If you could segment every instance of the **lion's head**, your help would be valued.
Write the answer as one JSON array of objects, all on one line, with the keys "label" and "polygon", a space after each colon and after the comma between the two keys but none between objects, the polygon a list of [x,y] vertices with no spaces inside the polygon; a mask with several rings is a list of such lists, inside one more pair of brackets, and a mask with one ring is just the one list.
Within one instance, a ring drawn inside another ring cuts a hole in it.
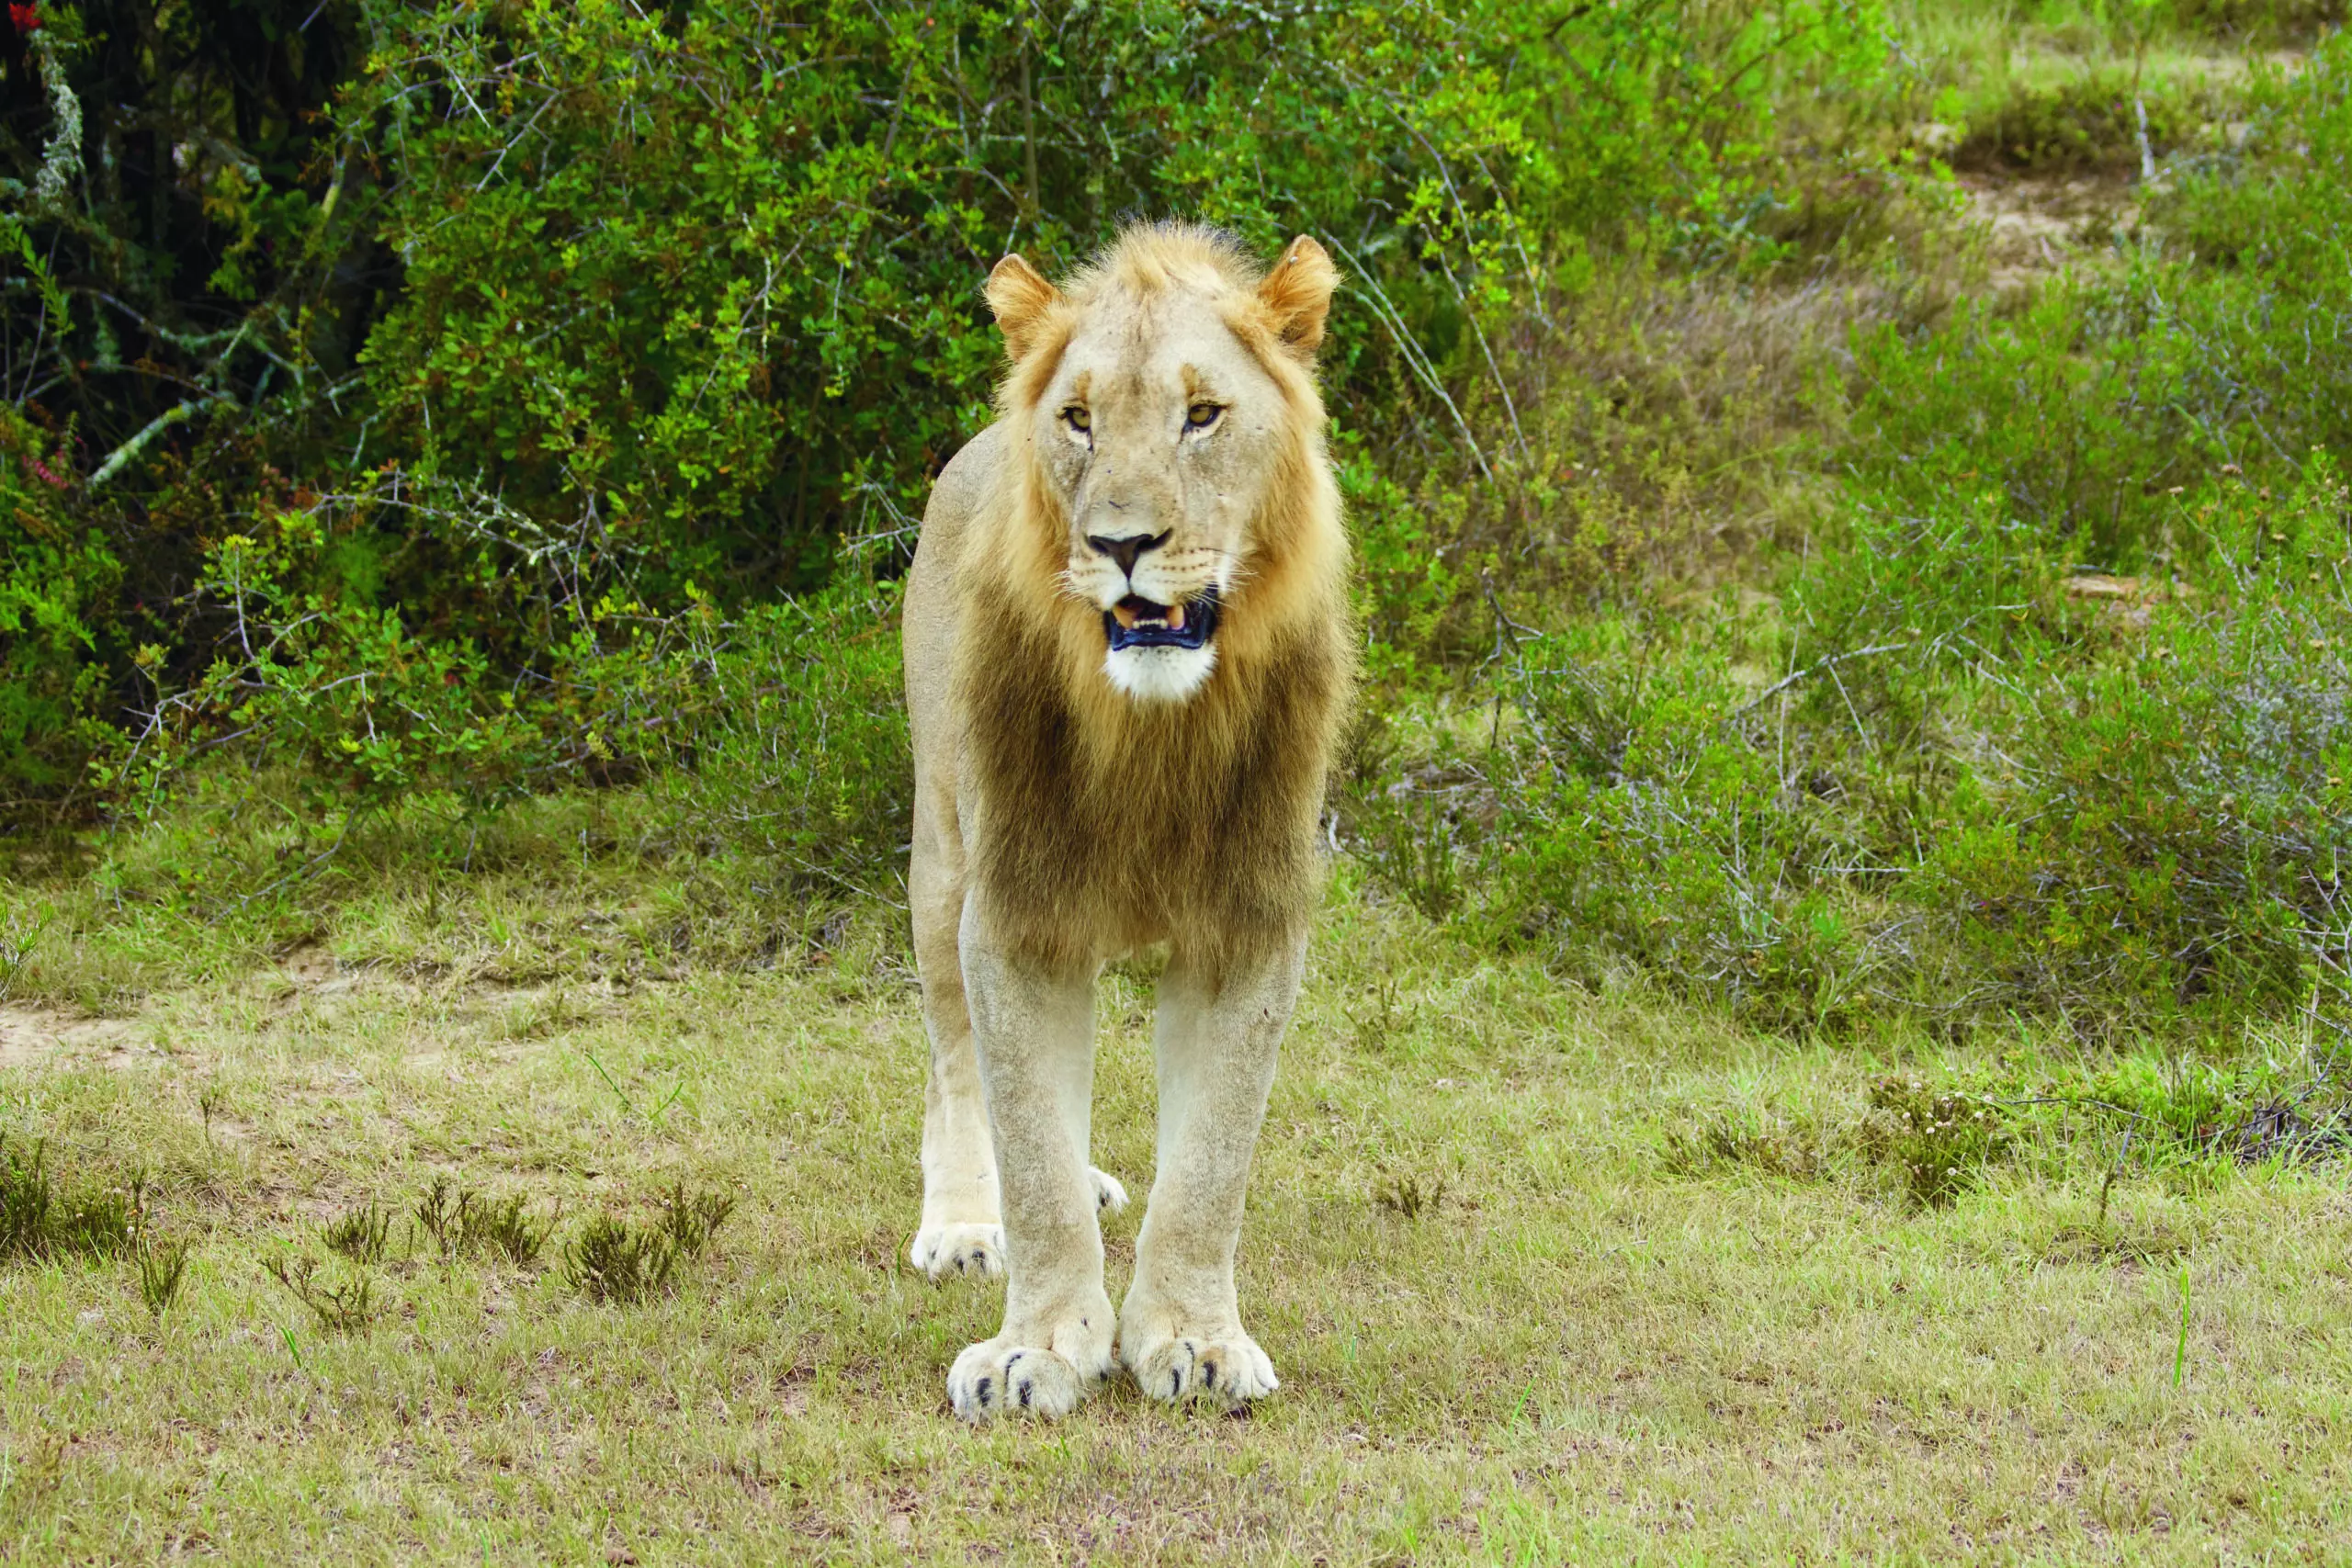
[{"label": "lion's head", "polygon": [[1328,613],[1346,554],[1334,490],[1321,449],[1323,413],[1312,366],[1338,274],[1320,245],[1302,235],[1263,273],[1228,236],[1203,227],[1166,224],[1135,229],[1058,289],[1016,255],[999,263],[986,288],[1013,364],[1001,391],[1001,415],[1025,457],[1015,464],[1027,536],[1003,541],[1055,604],[1069,649],[1129,702],[1182,704],[1206,688],[1219,662],[1267,646],[1288,619]]}]

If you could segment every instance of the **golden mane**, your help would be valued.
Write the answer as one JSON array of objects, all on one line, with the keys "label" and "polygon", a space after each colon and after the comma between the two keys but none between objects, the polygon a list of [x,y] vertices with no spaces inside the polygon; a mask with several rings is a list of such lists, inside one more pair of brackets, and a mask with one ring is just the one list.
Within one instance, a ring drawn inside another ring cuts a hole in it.
[{"label": "golden mane", "polygon": [[978,513],[959,578],[956,678],[979,809],[973,880],[999,930],[1028,951],[1072,963],[1165,939],[1211,964],[1228,953],[1257,952],[1303,929],[1317,896],[1317,822],[1354,668],[1347,595],[1348,547],[1336,486],[1322,447],[1323,407],[1312,373],[1313,343],[1284,339],[1280,291],[1228,235],[1197,226],[1165,224],[1129,229],[1039,310],[998,393],[1007,427],[1024,431],[1076,324],[1096,310],[1135,311],[1173,288],[1204,297],[1281,389],[1285,414],[1268,499],[1250,526],[1250,552],[1220,623],[1217,662],[1198,695],[1182,704],[1136,704],[1105,680],[1101,611],[1062,592],[1067,518],[1031,442],[1018,438]]}]

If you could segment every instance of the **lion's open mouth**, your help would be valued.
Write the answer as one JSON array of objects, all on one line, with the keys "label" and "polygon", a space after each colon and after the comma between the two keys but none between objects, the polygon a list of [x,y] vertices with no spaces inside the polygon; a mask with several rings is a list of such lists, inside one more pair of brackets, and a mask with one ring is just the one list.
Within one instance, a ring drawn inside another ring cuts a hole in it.
[{"label": "lion's open mouth", "polygon": [[1170,648],[1198,649],[1207,643],[1215,632],[1219,615],[1219,597],[1214,586],[1183,604],[1165,605],[1132,594],[1123,599],[1102,616],[1110,651],[1144,648]]}]

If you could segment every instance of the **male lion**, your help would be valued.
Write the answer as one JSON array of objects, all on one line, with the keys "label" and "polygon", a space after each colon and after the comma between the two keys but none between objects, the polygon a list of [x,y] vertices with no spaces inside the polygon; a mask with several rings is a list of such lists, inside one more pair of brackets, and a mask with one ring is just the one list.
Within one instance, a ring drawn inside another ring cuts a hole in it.
[{"label": "male lion", "polygon": [[[1135,227],[1058,290],[1015,255],[996,265],[985,290],[1009,350],[997,421],[946,466],[928,507],[905,598],[906,671],[916,766],[910,905],[932,1059],[922,1150],[925,1201],[911,1260],[929,1273],[1007,1273],[1003,1330],[959,1354],[948,1378],[954,1408],[973,1420],[1010,1408],[1061,1416],[1121,1359],[1150,1395],[1250,1400],[1278,1386],[1270,1360],[1241,1326],[1233,1276],[1249,1168],[1301,972],[1317,877],[1316,824],[1353,668],[1345,592],[1348,554],[1312,364],[1338,275],[1320,245],[1303,236],[1263,275],[1228,237],[1204,228]],[[1106,957],[1166,942],[1156,1040],[1159,1100],[1157,1171],[1123,1314],[1106,1297],[1097,1208],[1123,1206],[1125,1190],[1089,1164],[1095,977]]]}]

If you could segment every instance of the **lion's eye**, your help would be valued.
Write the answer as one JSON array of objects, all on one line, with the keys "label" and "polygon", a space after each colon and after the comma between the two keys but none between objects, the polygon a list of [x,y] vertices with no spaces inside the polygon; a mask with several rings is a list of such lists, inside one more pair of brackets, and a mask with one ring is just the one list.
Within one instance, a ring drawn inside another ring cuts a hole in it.
[{"label": "lion's eye", "polygon": [[1071,429],[1085,434],[1091,430],[1091,416],[1086,409],[1077,406],[1070,406],[1062,411],[1062,417]]},{"label": "lion's eye", "polygon": [[1210,402],[1196,402],[1189,408],[1186,421],[1188,428],[1198,430],[1205,429],[1215,423],[1224,411],[1222,406]]}]

